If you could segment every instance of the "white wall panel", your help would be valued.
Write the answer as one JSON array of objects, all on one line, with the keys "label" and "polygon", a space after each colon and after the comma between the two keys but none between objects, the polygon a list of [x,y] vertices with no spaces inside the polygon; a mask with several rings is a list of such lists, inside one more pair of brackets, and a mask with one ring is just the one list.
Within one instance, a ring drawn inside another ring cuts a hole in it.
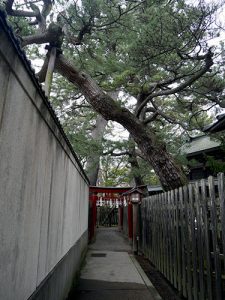
[{"label": "white wall panel", "polygon": [[0,283],[0,299],[9,300],[15,299],[20,300],[27,299],[55,266],[87,230],[88,208],[88,187],[87,180],[54,118],[46,105],[46,101],[38,90],[17,54],[6,34],[0,31],[0,88],[2,92],[0,96]]}]

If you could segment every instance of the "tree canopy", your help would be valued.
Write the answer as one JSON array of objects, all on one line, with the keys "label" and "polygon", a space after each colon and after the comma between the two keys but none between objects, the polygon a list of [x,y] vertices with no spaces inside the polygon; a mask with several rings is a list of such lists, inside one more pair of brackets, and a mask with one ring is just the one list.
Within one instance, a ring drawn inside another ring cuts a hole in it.
[{"label": "tree canopy", "polygon": [[[5,9],[23,46],[34,56],[43,59],[43,66],[38,74],[40,82],[46,81],[48,67],[53,57],[53,70],[65,78],[54,75],[51,95],[66,128],[72,140],[79,136],[73,134],[73,127],[81,133],[80,140],[85,141],[82,136],[91,137],[98,113],[106,120],[105,127],[108,120],[118,122],[129,132],[131,142],[134,141],[136,146],[120,146],[121,150],[129,157],[129,163],[137,162],[137,154],[151,165],[166,190],[183,185],[186,181],[184,173],[171,154],[176,149],[170,144],[171,137],[179,137],[185,132],[189,133],[196,129],[200,131],[208,121],[208,111],[214,107],[225,107],[224,88],[224,66],[223,44],[215,46],[211,41],[220,34],[221,26],[216,22],[217,14],[223,5],[222,2],[209,4],[201,0],[197,2],[177,0],[84,0],[80,1],[46,0],[22,1],[6,0]],[[99,133],[99,138],[95,137],[91,146],[100,154],[94,157],[86,153],[93,160],[98,161],[104,151],[104,147],[94,146],[94,140],[104,143],[103,128]],[[118,153],[113,144],[108,154]],[[65,79],[72,83],[65,88]],[[46,45],[45,50],[37,45]]]}]

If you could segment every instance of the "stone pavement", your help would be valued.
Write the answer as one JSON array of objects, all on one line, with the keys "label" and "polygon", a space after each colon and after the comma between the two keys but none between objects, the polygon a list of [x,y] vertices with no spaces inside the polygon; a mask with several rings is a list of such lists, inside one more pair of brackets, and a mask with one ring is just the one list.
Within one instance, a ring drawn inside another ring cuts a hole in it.
[{"label": "stone pavement", "polygon": [[80,278],[76,289],[70,299],[71,300],[142,300],[157,300],[162,298],[158,294],[140,266],[132,254],[131,247],[117,228],[98,228],[96,236],[96,242],[90,245],[89,248],[84,266],[82,269]]}]

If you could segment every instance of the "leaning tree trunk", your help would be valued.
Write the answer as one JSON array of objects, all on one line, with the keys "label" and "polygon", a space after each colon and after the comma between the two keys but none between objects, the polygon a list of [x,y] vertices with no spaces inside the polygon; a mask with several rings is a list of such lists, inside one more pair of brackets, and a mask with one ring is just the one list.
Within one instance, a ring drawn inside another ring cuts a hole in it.
[{"label": "leaning tree trunk", "polygon": [[164,189],[167,190],[173,189],[183,185],[186,183],[186,178],[181,169],[175,162],[171,155],[168,153],[164,144],[158,141],[157,136],[148,128],[143,125],[140,120],[127,109],[120,106],[120,104],[116,102],[98,86],[96,82],[87,74],[76,69],[63,55],[59,55],[56,61],[56,70],[74,84],[77,85],[80,90],[95,110],[105,118],[103,119],[115,121],[119,123],[128,130],[134,140],[137,144],[139,149],[141,150],[159,178]]},{"label": "leaning tree trunk", "polygon": [[130,164],[131,168],[131,174],[132,172],[134,182],[136,186],[139,186],[144,185],[144,182],[142,177],[140,173],[140,167],[138,161],[136,152],[135,148],[135,144],[131,136],[129,136],[129,156],[128,160]]},{"label": "leaning tree trunk", "polygon": [[[140,173],[140,168],[139,163],[137,157],[135,146],[135,142],[133,140],[131,135],[129,135],[129,156],[128,160],[131,166],[131,171],[133,175],[133,179],[135,183],[136,186],[139,186],[144,185],[144,181]],[[135,113],[137,112],[138,108],[141,104],[144,99],[141,95],[137,97],[137,101],[135,109]],[[142,111],[138,118],[139,120],[143,120],[144,119],[144,115],[143,111]]]},{"label": "leaning tree trunk", "polygon": [[[93,151],[93,152],[90,157],[88,157],[86,168],[87,175],[89,179],[90,183],[90,185],[95,186],[97,183],[98,176],[100,163],[100,158],[102,154],[101,147],[100,148],[98,151]],[[106,120],[101,116],[103,115],[98,115],[96,119],[95,127],[94,128],[91,135],[92,139],[99,142],[100,143],[102,143],[102,140],[106,125],[107,125],[107,120]]]},{"label": "leaning tree trunk", "polygon": [[[98,176],[100,165],[100,159],[102,155],[103,151],[102,146],[102,141],[104,134],[105,129],[108,121],[104,119],[102,115],[98,115],[96,119],[95,127],[94,128],[91,135],[92,139],[98,142],[99,142],[100,146],[98,150],[99,151],[93,151],[87,161],[86,169],[87,175],[89,179],[91,185],[95,186],[97,183]],[[119,93],[118,91],[113,91],[115,92],[111,92],[107,93],[112,97],[117,98]]]}]

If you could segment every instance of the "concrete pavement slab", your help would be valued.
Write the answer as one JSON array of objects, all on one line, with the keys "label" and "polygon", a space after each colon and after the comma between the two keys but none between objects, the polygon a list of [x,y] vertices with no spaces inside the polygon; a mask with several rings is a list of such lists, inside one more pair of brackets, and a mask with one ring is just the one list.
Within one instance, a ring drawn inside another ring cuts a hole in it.
[{"label": "concrete pavement slab", "polygon": [[[131,282],[136,283],[143,284],[143,281],[140,275],[136,269],[128,253],[126,252],[121,252],[103,251],[99,252],[95,251],[89,251],[87,255],[86,263],[83,269],[81,274],[81,278],[84,279],[98,280],[112,282]],[[94,256],[97,254],[105,254],[105,257]]]},{"label": "concrete pavement slab", "polygon": [[96,239],[94,243],[89,245],[89,249],[92,250],[99,250],[118,251],[130,252],[132,251],[131,247],[128,242],[128,241],[118,229],[117,227],[101,227],[103,228],[98,228],[96,234]]},{"label": "concrete pavement slab", "polygon": [[121,233],[115,228],[106,228],[98,230],[95,243],[90,246],[87,254],[85,263],[81,271],[81,275],[76,289],[70,299],[83,300],[155,300],[161,299],[151,283],[132,254],[130,246]]}]

